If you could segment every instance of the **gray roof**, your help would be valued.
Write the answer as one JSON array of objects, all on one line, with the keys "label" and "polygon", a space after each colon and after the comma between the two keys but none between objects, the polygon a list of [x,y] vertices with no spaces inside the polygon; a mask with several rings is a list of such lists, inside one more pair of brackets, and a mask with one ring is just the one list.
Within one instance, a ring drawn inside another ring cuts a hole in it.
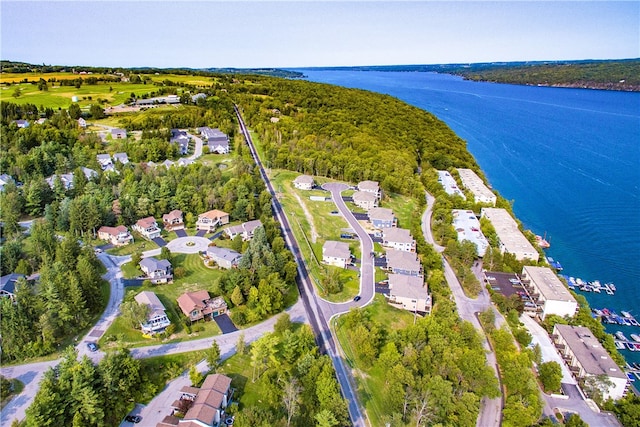
[{"label": "gray roof", "polygon": [[314,181],[314,179],[312,176],[308,175],[299,175],[299,176],[295,178],[293,182],[295,183],[302,184],[306,184],[313,185]]},{"label": "gray roof", "polygon": [[150,258],[145,258],[140,261],[140,266],[145,267],[148,271],[165,270],[171,267],[171,263],[168,260],[164,259],[159,260],[153,257],[148,257]]},{"label": "gray roof", "polygon": [[388,228],[383,231],[383,240],[385,241],[401,243],[411,243],[414,241],[409,230],[400,228]]},{"label": "gray roof", "polygon": [[116,160],[124,164],[129,162],[128,156],[127,153],[121,152],[123,153],[115,153],[113,156],[114,160]]},{"label": "gray roof", "polygon": [[16,273],[12,273],[7,275],[0,277],[0,290],[13,294],[15,291],[15,283],[21,278],[27,277],[25,275]]},{"label": "gray roof", "polygon": [[613,360],[598,340],[588,328],[580,326],[563,325],[558,323],[554,326],[557,332],[565,341],[573,353],[575,357],[587,374],[596,375],[604,374],[611,377],[626,378],[626,374]]},{"label": "gray roof", "polygon": [[352,197],[354,201],[365,202],[375,202],[377,199],[376,195],[372,193],[368,192],[361,191],[357,191],[353,193]]},{"label": "gray roof", "polygon": [[388,221],[393,221],[395,218],[393,211],[391,209],[379,207],[375,207],[368,211],[368,215],[371,221],[375,220]]},{"label": "gray roof", "polygon": [[337,258],[345,259],[349,260],[351,256],[349,246],[347,243],[336,241],[326,241],[323,246],[323,251],[322,249],[323,256],[327,256]]},{"label": "gray roof", "polygon": [[375,192],[377,193],[379,190],[379,183],[375,181],[371,181],[369,180],[365,181],[359,182],[357,186],[360,191]]},{"label": "gray roof", "polygon": [[252,234],[256,228],[262,226],[262,222],[259,220],[254,220],[243,223],[242,226],[243,230],[247,232],[248,234]]},{"label": "gray roof", "polygon": [[219,259],[223,259],[228,261],[232,263],[238,262],[242,256],[241,254],[233,250],[226,248],[214,246],[207,247],[206,253]]},{"label": "gray roof", "polygon": [[427,299],[427,288],[425,287],[423,278],[415,276],[411,276],[399,274],[389,274],[389,282],[390,294],[402,297],[416,299]]},{"label": "gray roof", "polygon": [[387,264],[388,268],[405,270],[412,271],[420,271],[421,267],[420,262],[419,262],[415,253],[390,249],[386,251]]},{"label": "gray roof", "polygon": [[149,318],[151,318],[164,314],[165,308],[155,293],[150,291],[142,291],[134,297],[134,298],[138,304],[144,304],[150,307],[149,314]]}]

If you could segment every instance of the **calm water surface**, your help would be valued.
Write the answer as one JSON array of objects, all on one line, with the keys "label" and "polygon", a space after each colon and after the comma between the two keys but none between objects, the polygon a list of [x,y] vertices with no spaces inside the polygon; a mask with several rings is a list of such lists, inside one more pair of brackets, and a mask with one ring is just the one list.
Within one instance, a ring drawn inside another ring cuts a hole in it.
[{"label": "calm water surface", "polygon": [[[584,279],[615,283],[618,290],[615,296],[586,294],[592,307],[631,311],[640,321],[640,93],[632,93],[537,87],[470,82],[454,76],[415,72],[332,71],[303,69],[309,80],[389,94],[432,113],[445,122],[463,138],[493,187],[506,198],[514,201],[514,211],[526,227],[538,234],[546,234],[552,245],[547,254],[562,262],[566,274]],[[640,352],[623,351],[628,360],[640,362]],[[627,337],[632,333],[640,334],[640,328],[620,327]]]}]

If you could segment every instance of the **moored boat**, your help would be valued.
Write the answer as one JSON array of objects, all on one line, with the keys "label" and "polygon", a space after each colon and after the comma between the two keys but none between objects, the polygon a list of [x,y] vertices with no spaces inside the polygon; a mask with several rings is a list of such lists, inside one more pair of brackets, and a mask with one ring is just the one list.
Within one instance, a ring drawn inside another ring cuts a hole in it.
[{"label": "moored boat", "polygon": [[634,334],[632,334],[630,335],[633,340],[637,342],[640,342],[640,335]]},{"label": "moored boat", "polygon": [[619,339],[623,341],[629,341],[625,335],[620,331],[616,331],[618,332],[615,332],[615,336]]}]

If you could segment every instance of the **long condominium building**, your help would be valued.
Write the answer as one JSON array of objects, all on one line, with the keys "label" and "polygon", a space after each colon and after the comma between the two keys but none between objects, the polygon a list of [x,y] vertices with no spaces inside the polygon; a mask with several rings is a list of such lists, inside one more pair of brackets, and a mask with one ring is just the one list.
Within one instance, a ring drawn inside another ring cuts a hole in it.
[{"label": "long condominium building", "polygon": [[539,259],[539,253],[520,231],[516,222],[506,210],[501,208],[481,208],[481,217],[487,218],[493,226],[499,239],[499,246],[502,253],[510,253],[514,255],[517,260],[521,261],[525,259],[529,259],[537,262]]},{"label": "long condominium building", "polygon": [[578,309],[578,303],[569,290],[560,280],[552,269],[545,267],[525,266],[522,271],[521,278],[523,282],[532,289],[532,293],[538,295],[538,305],[542,307],[541,318],[544,319],[547,315],[554,314],[561,316],[568,316],[573,317]]},{"label": "long condominium building", "polygon": [[471,169],[467,169],[459,168],[458,171],[462,185],[470,191],[474,196],[475,202],[489,204],[495,207],[496,199],[495,194],[487,187],[479,176]]},{"label": "long condominium building", "polygon": [[612,384],[602,393],[605,400],[610,398],[616,400],[622,398],[626,393],[629,387],[629,380],[626,374],[613,360],[599,341],[587,327],[564,325],[558,323],[554,326],[553,337],[556,346],[574,375],[581,380],[590,376],[594,377],[605,376]]}]

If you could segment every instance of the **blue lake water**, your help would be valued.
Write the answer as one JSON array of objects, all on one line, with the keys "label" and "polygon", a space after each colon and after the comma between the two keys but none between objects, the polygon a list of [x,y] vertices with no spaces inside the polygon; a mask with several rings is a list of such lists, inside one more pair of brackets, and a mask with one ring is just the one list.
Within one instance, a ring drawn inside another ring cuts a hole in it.
[{"label": "blue lake water", "polygon": [[[507,199],[514,201],[514,211],[523,224],[537,234],[546,234],[551,246],[546,253],[563,263],[565,274],[591,281],[614,282],[617,288],[616,295],[585,293],[592,307],[631,311],[640,321],[640,93],[634,93],[523,86],[466,81],[456,76],[417,72],[335,71],[311,69],[300,69],[313,81],[369,90],[391,95],[430,112],[448,124],[466,143],[494,189]],[[623,331],[628,338],[631,333],[640,334],[640,328],[623,326],[609,329]],[[628,361],[640,362],[640,352],[622,351]]]}]

